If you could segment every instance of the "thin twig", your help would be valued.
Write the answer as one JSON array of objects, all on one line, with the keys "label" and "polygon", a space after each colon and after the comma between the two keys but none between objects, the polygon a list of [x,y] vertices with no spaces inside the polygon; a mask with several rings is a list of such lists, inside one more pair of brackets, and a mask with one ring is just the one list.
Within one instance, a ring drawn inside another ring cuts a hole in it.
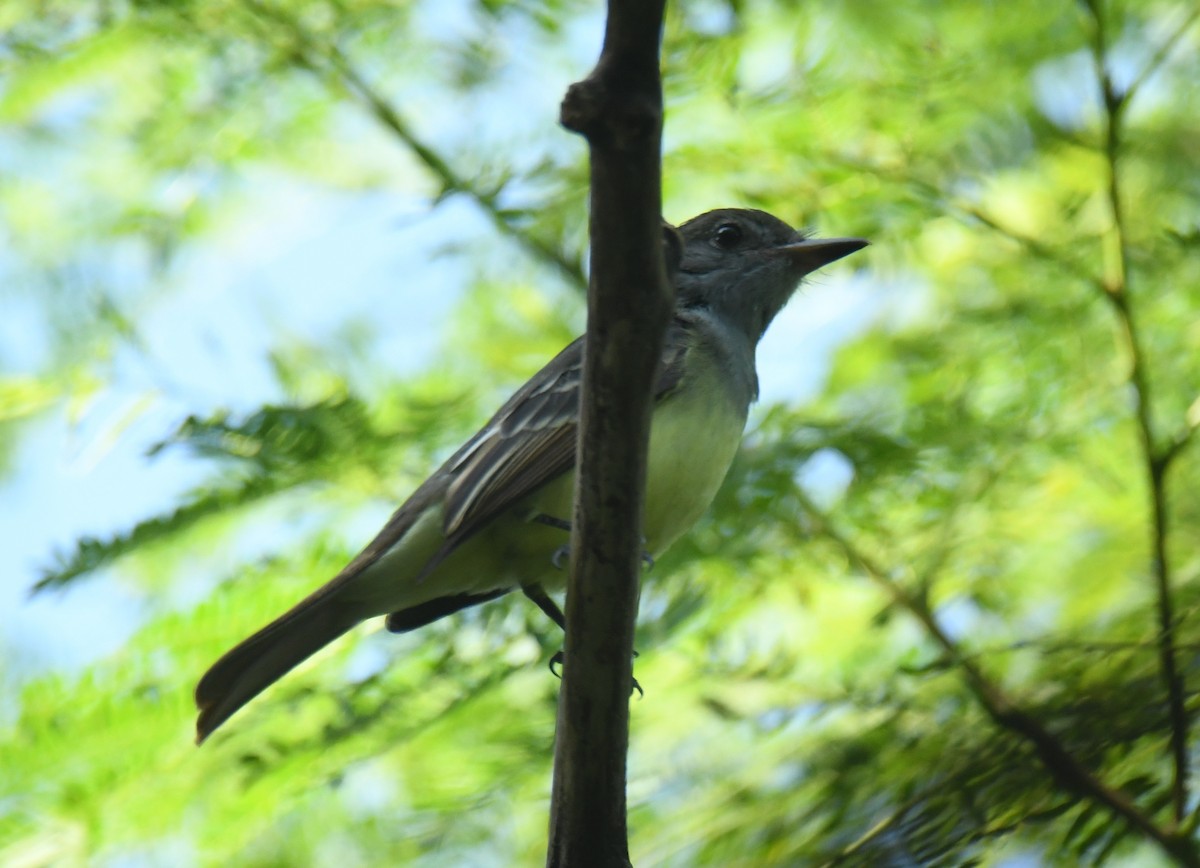
[{"label": "thin twig", "polygon": [[1118,94],[1107,67],[1108,41],[1106,22],[1098,0],[1084,0],[1092,20],[1092,59],[1105,110],[1105,129],[1103,152],[1108,168],[1108,198],[1116,253],[1115,272],[1104,279],[1105,294],[1118,321],[1129,359],[1128,381],[1134,392],[1135,417],[1151,508],[1150,542],[1157,601],[1160,667],[1168,698],[1173,766],[1172,799],[1176,824],[1184,822],[1188,799],[1188,732],[1190,722],[1185,700],[1186,688],[1178,665],[1175,644],[1176,620],[1173,609],[1170,569],[1167,554],[1168,521],[1165,479],[1166,468],[1179,449],[1170,446],[1160,451],[1155,437],[1150,384],[1144,350],[1131,300],[1129,280],[1130,257],[1119,166],[1122,147],[1122,123],[1130,92]]},{"label": "thin twig", "polygon": [[1200,858],[1191,841],[1174,830],[1161,827],[1135,804],[1124,791],[1109,786],[1071,754],[1062,743],[1033,716],[1021,708],[961,650],[940,625],[923,597],[910,591],[837,529],[823,512],[798,488],[795,493],[803,508],[823,535],[837,546],[850,563],[877,584],[895,603],[915,617],[948,658],[963,674],[968,687],[995,724],[1020,736],[1032,745],[1045,767],[1065,790],[1092,801],[1108,809],[1183,865],[1200,867]]},{"label": "thin twig", "polygon": [[247,0],[246,6],[260,16],[286,28],[295,41],[295,62],[316,75],[335,79],[353,96],[366,106],[380,123],[394,134],[437,179],[441,186],[440,197],[455,193],[465,195],[483,211],[500,233],[512,239],[538,260],[553,267],[567,282],[582,290],[588,285],[581,260],[534,236],[515,224],[499,201],[499,191],[481,188],[456,171],[444,158],[418,136],[397,108],[387,100],[360,74],[355,66],[335,45],[322,43],[307,33],[299,23],[279,10],[268,8],[256,0]]},{"label": "thin twig", "polygon": [[351,90],[367,104],[380,122],[394,132],[441,181],[444,192],[457,192],[465,194],[485,212],[499,232],[513,239],[538,259],[554,267],[565,280],[579,288],[586,288],[587,282],[580,259],[566,255],[559,249],[518,228],[505,216],[496,192],[480,190],[452,169],[435,151],[420,140],[399,113],[371,87],[336,49],[330,49],[329,59]]},{"label": "thin twig", "polygon": [[1030,237],[1003,225],[974,205],[948,203],[967,217],[973,218],[998,234],[1021,245],[1040,259],[1058,266],[1074,277],[1087,283],[1103,287],[1094,275],[1087,271],[1085,267],[1063,255],[1053,248],[1035,238]]},{"label": "thin twig", "polygon": [[1124,104],[1130,103],[1145,84],[1161,67],[1186,33],[1200,18],[1200,5],[1197,5],[1186,15],[1178,27],[1159,47],[1143,69],[1138,74],[1120,96]]},{"label": "thin twig", "polygon": [[1197,398],[1187,412],[1184,426],[1161,451],[1158,456],[1161,470],[1164,474],[1173,462],[1187,447],[1192,441],[1200,424],[1200,398]]},{"label": "thin twig", "polygon": [[886,833],[905,817],[907,813],[919,804],[923,798],[927,798],[927,793],[922,792],[914,796],[898,807],[885,817],[876,822],[873,826],[821,865],[824,868],[834,868],[859,853]]},{"label": "thin twig", "polygon": [[[835,868],[856,855],[888,832],[927,793],[923,793],[910,800],[891,814],[880,821],[860,837],[822,864],[820,868]],[[1069,810],[1073,803],[1068,800],[1051,807],[1034,811],[1016,820],[991,824],[981,829],[978,833],[971,836],[970,842],[974,843],[990,838],[1004,836],[1021,828],[1029,823],[1054,819]]]}]

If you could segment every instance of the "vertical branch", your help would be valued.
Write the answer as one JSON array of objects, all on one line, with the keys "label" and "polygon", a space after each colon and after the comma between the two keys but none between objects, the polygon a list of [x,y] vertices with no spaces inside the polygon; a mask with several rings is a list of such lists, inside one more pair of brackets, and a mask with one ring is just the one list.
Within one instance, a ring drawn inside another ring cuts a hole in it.
[{"label": "vertical branch", "polygon": [[566,602],[565,656],[557,724],[547,866],[629,866],[625,794],[633,636],[637,603],[643,503],[654,377],[673,303],[663,261],[660,230],[661,199],[660,152],[662,117],[659,47],[665,0],[610,0],[604,44],[597,66],[585,80],[570,87],[561,106],[561,123],[588,138],[591,163],[590,221],[592,260],[582,389],[571,572]]},{"label": "vertical branch", "polygon": [[1156,589],[1160,672],[1167,692],[1173,766],[1172,801],[1176,823],[1184,821],[1188,799],[1188,738],[1189,722],[1183,677],[1178,665],[1175,643],[1175,620],[1167,546],[1169,519],[1166,504],[1166,472],[1175,450],[1158,448],[1152,413],[1151,388],[1146,359],[1130,295],[1129,276],[1129,246],[1119,165],[1123,119],[1132,90],[1118,94],[1107,67],[1108,39],[1106,24],[1099,0],[1085,0],[1092,19],[1092,59],[1105,110],[1103,150],[1108,170],[1107,197],[1111,213],[1114,265],[1103,281],[1103,290],[1116,316],[1129,360],[1128,381],[1133,390],[1135,418],[1151,511],[1150,534],[1152,568]]}]

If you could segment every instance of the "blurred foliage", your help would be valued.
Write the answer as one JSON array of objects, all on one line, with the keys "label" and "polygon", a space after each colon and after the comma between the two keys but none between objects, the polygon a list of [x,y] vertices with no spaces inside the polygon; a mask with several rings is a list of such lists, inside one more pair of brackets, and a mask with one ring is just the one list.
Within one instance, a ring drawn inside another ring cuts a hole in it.
[{"label": "blurred foliage", "polygon": [[[867,328],[842,346],[815,401],[762,411],[710,516],[655,567],[643,595],[630,764],[631,843],[635,865],[839,865],[1166,864],[1161,846],[1047,768],[1030,740],[991,714],[967,672],[977,671],[1159,830],[1194,837],[1194,795],[1177,818],[1171,736],[1182,731],[1164,685],[1155,542],[1163,539],[1176,624],[1171,640],[1189,718],[1200,702],[1200,459],[1190,439],[1200,420],[1200,24],[1191,2],[713,2],[672,3],[664,47],[666,212],[674,220],[726,203],[764,207],[795,223],[873,239],[864,263],[880,300]],[[120,374],[113,359],[140,346],[139,305],[173,290],[172,268],[233,214],[247,177],[266,168],[343,190],[402,189],[438,208],[459,197],[485,217],[501,247],[448,238],[430,254],[470,259],[476,271],[437,365],[428,374],[361,390],[311,357],[276,365],[282,401],[240,414],[198,407],[161,446],[213,469],[173,510],[64,553],[44,581],[64,588],[103,564],[98,580],[164,587],[218,550],[238,558],[199,603],[152,592],[147,623],[120,652],[84,671],[29,680],[0,732],[0,865],[535,864],[544,847],[556,684],[542,668],[559,639],[523,600],[505,599],[401,637],[365,627],[292,674],[200,751],[190,747],[193,681],[220,652],[338,570],[354,550],[345,532],[301,530],[273,556],[240,555],[234,522],[390,507],[581,324],[576,291],[585,245],[583,148],[553,130],[554,101],[593,61],[601,24],[594,4],[501,0],[471,3],[275,0],[17,0],[0,7],[0,113],[14,169],[0,169],[7,298],[36,306],[52,335],[39,370],[0,377],[0,419],[13,424],[85,400]],[[0,432],[4,455],[24,428]]]}]

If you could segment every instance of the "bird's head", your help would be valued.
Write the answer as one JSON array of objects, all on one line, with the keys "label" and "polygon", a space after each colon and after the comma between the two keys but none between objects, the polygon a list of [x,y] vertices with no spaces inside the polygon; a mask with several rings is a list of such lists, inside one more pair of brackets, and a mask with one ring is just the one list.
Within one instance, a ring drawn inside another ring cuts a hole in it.
[{"label": "bird's head", "polygon": [[682,256],[676,279],[677,303],[681,309],[706,307],[744,331],[756,343],[777,313],[782,309],[804,277],[819,268],[865,247],[868,242],[857,238],[813,239],[766,212],[746,209],[720,209],[707,212],[688,221],[678,228],[683,242]]}]

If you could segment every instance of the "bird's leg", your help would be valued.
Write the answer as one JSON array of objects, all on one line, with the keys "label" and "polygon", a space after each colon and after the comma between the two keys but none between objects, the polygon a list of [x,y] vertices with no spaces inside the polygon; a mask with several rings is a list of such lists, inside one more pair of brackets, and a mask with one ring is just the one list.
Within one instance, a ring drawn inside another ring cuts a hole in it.
[{"label": "bird's leg", "polygon": [[[521,588],[523,593],[548,617],[558,625],[565,634],[566,628],[565,616],[558,604],[549,595],[540,584],[523,584]],[[549,664],[550,671],[557,677],[561,677],[555,667],[561,664],[564,657],[563,651],[560,649],[552,655]]]},{"label": "bird's leg", "polygon": [[563,531],[570,532],[572,527],[569,521],[542,513],[538,513],[533,516],[532,520]]},{"label": "bird's leg", "polygon": [[549,595],[540,584],[523,584],[521,588],[523,593],[533,602],[537,605],[539,609],[565,632],[566,628],[565,616],[558,604]]},{"label": "bird's leg", "polygon": [[[540,584],[525,584],[521,586],[522,591],[542,612],[559,626],[565,634],[566,630],[565,616],[561,609]],[[549,664],[550,671],[557,677],[561,677],[555,667],[561,665],[564,655],[561,649],[551,656]]]},{"label": "bird's leg", "polygon": [[[571,522],[541,513],[537,513],[531,518],[534,521],[569,533],[572,529]],[[570,548],[569,543],[559,546],[551,556],[552,565],[557,569],[563,569],[565,560],[569,557]],[[640,553],[640,557],[648,570],[654,566],[655,560],[644,548]],[[640,540],[644,546],[646,541],[644,537]]]},{"label": "bird's leg", "polygon": [[[542,612],[559,626],[565,634],[566,628],[565,615],[555,601],[539,583],[521,585],[522,591]],[[553,654],[549,662],[550,671],[557,677],[562,677],[555,667],[563,665],[564,653],[561,649]],[[644,692],[635,677],[632,682],[632,687],[637,690],[640,696],[644,696]],[[635,649],[632,654],[635,658],[639,655]]]}]

